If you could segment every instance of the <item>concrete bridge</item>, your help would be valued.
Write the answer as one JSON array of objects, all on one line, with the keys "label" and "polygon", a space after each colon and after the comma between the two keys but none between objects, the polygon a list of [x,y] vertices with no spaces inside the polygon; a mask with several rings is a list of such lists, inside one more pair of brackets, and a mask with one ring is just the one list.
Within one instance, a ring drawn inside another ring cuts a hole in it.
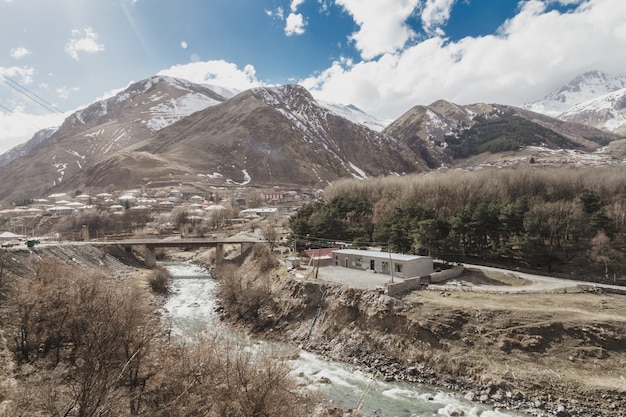
[{"label": "concrete bridge", "polygon": [[220,266],[224,258],[224,245],[228,244],[241,245],[241,251],[242,253],[250,247],[257,243],[268,243],[264,240],[223,239],[188,238],[190,239],[134,239],[101,241],[86,241],[81,243],[98,247],[109,246],[120,246],[129,249],[135,246],[144,246],[144,263],[149,267],[156,265],[156,253],[154,249],[168,247],[173,248],[194,249],[212,247],[216,247],[216,257],[215,262],[216,266]]}]

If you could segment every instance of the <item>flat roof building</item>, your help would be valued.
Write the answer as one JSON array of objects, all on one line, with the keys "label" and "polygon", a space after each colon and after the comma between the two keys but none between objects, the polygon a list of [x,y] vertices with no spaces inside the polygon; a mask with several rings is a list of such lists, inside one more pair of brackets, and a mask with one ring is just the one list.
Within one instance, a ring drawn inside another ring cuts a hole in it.
[{"label": "flat roof building", "polygon": [[365,250],[347,249],[339,249],[332,252],[333,261],[333,265],[356,269],[367,270],[371,270],[375,272],[391,275],[401,278],[409,278],[425,276],[432,274],[434,270],[432,258],[425,256],[409,255],[385,252]]}]

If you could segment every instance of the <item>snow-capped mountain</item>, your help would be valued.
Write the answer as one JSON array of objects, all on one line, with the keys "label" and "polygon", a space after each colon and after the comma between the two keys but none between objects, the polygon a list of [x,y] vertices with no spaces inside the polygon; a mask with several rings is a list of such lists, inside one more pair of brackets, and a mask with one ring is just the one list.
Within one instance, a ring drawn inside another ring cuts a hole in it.
[{"label": "snow-capped mountain", "polygon": [[[114,153],[125,150],[137,143],[150,137],[160,130],[193,113],[228,99],[209,87],[170,77],[156,76],[133,84],[123,91],[110,98],[99,101],[70,115],[59,128],[50,135],[37,134],[22,146],[20,155],[5,166],[3,177],[10,185],[7,191],[9,195],[19,191],[21,195],[41,196],[41,190],[58,186],[93,164]],[[20,180],[28,173],[29,182]],[[14,151],[10,150],[6,155]]]},{"label": "snow-capped mountain", "polygon": [[330,182],[343,177],[363,177],[405,173],[426,169],[425,165],[401,142],[349,120],[319,104],[306,89],[296,84],[274,87],[264,87],[248,90],[217,106],[210,107],[189,117],[162,131],[137,150],[178,163],[197,176],[208,181],[238,185],[279,184],[324,186]]},{"label": "snow-capped mountain", "polygon": [[319,105],[328,109],[334,113],[351,121],[365,126],[375,131],[380,132],[391,122],[388,121],[383,121],[374,117],[366,113],[354,105],[342,105],[334,103],[318,100]]},{"label": "snow-capped mountain", "polygon": [[306,89],[297,85],[256,88],[236,93],[167,77],[152,77],[132,85],[115,96],[95,103],[73,114],[55,131],[41,136],[21,152],[18,157],[0,168],[0,201],[9,202],[27,198],[39,198],[54,192],[97,192],[133,188],[177,187],[198,191],[218,186],[255,186],[322,187],[343,177],[358,178],[429,171],[440,167],[471,166],[475,156],[488,154],[513,153],[532,148],[590,153],[617,137],[578,123],[571,123],[518,108],[494,104],[478,104],[463,106],[440,100],[428,106],[417,106],[387,126],[354,107],[316,101]]},{"label": "snow-capped mountain", "polygon": [[481,103],[462,106],[441,99],[428,106],[415,106],[383,130],[383,133],[398,139],[407,144],[415,154],[420,155],[432,170],[441,166],[470,166],[475,163],[475,157],[482,154],[493,154],[493,158],[486,157],[482,159],[496,160],[498,154],[507,153],[507,159],[518,159],[510,154],[523,151],[527,159],[540,151],[569,150],[584,153],[594,152],[601,147],[601,142],[616,139],[616,136],[581,124],[567,122],[520,108],[502,105]]},{"label": "snow-capped mountain", "polygon": [[45,142],[57,131],[58,127],[50,128],[43,129],[35,133],[33,137],[27,142],[17,145],[0,156],[0,167],[6,165],[14,160],[25,156],[31,152],[37,147],[41,145]]},{"label": "snow-capped mountain", "polygon": [[526,104],[522,107],[531,111],[555,117],[577,105],[621,89],[626,88],[626,76],[615,76],[604,73],[600,71],[590,71],[578,76],[565,85],[551,92],[542,99],[531,103]]},{"label": "snow-capped mountain", "polygon": [[625,88],[603,95],[599,97],[576,105],[560,115],[558,119],[580,123],[591,126],[621,135],[626,135],[626,88]]},{"label": "snow-capped mountain", "polygon": [[[8,201],[60,191],[117,189],[162,184],[193,183],[197,186],[304,184],[320,187],[342,177],[364,178],[370,176],[406,173],[428,169],[403,143],[369,128],[365,124],[376,125],[375,119],[353,107],[318,103],[304,87],[293,85],[248,90],[231,97],[224,97],[211,88],[168,77],[153,77],[134,84],[113,97],[95,103],[71,115],[45,143],[0,169],[0,174],[6,181],[0,184],[0,200]],[[26,175],[30,180],[21,187],[14,187]],[[363,124],[355,123],[348,119],[360,120]]]}]

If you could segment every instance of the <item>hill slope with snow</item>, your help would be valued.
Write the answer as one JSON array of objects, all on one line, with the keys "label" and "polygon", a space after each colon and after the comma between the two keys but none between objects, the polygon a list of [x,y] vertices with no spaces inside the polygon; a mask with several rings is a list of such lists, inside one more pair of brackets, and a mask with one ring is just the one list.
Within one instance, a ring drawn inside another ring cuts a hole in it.
[{"label": "hill slope with snow", "polygon": [[626,88],[626,76],[613,76],[600,71],[590,71],[578,76],[563,86],[551,92],[540,100],[530,103],[524,105],[523,108],[539,113],[555,117],[567,111],[578,104],[586,102],[615,91]]}]

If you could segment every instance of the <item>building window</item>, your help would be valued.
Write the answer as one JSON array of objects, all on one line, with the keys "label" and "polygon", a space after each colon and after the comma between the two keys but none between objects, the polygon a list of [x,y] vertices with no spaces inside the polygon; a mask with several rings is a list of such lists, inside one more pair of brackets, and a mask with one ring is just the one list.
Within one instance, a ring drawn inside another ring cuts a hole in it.
[{"label": "building window", "polygon": [[394,266],[394,268],[395,272],[400,273],[402,273],[403,268],[403,264],[399,263],[395,263]]},{"label": "building window", "polygon": [[389,273],[389,262],[385,261],[382,261],[381,264],[381,271],[384,273]]},{"label": "building window", "polygon": [[356,260],[355,258],[355,266],[358,267],[362,267],[362,260],[361,258],[357,258]]}]

